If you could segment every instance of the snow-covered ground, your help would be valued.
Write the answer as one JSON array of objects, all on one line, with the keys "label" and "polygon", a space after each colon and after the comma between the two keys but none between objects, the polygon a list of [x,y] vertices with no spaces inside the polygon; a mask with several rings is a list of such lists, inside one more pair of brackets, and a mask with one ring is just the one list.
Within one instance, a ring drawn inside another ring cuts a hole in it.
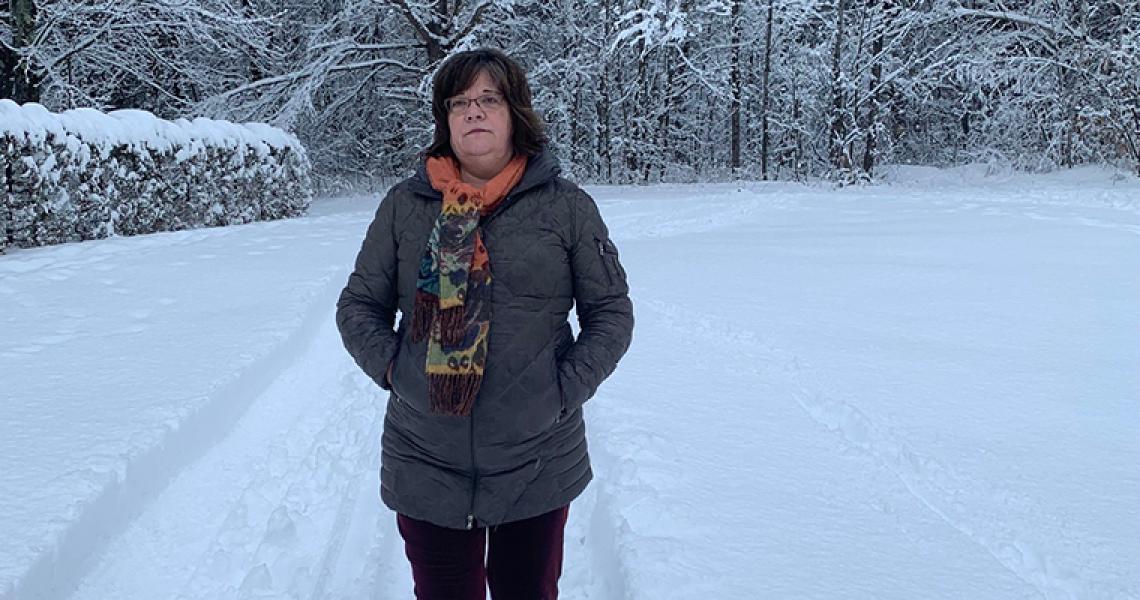
[{"label": "snow-covered ground", "polygon": [[[887,185],[839,190],[781,183],[765,184],[591,188],[621,249],[633,292],[637,324],[631,352],[585,409],[596,479],[570,510],[562,591],[566,600],[814,598],[1140,598],[1140,183],[1091,168],[1049,175],[983,177],[977,171],[898,168]],[[319,200],[304,219],[13,251],[0,264],[0,598],[152,599],[277,598],[411,598],[411,579],[393,517],[377,500],[378,435],[387,398],[344,353],[333,320],[335,302],[378,198]]]}]

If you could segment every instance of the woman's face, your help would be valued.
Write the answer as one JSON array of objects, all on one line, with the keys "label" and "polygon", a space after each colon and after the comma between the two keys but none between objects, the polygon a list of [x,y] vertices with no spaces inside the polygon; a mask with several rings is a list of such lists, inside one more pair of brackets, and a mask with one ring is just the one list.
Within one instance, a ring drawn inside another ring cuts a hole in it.
[{"label": "woman's face", "polygon": [[[470,86],[459,95],[451,97],[449,101],[460,100],[461,105],[465,99],[467,107],[448,108],[451,147],[461,165],[477,162],[494,161],[511,155],[512,122],[507,101],[494,82],[485,72],[480,72]],[[478,103],[471,101],[478,98]]]}]

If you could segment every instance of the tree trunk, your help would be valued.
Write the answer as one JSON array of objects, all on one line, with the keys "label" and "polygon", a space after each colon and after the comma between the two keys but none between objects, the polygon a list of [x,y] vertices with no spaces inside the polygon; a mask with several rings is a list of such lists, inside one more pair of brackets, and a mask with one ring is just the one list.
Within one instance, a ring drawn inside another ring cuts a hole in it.
[{"label": "tree trunk", "polygon": [[610,82],[607,68],[599,74],[599,99],[597,107],[597,116],[599,127],[597,141],[597,158],[600,162],[599,174],[604,173],[606,183],[613,183],[612,158],[612,140],[610,125]]},{"label": "tree trunk", "polygon": [[[604,173],[606,183],[614,183],[613,174],[610,119],[610,71],[607,57],[598,75],[599,97],[597,108],[597,116],[599,125],[598,138],[598,150],[597,155]],[[612,10],[612,0],[603,0],[604,6],[603,35],[603,44],[609,44],[611,40],[613,19]]]},{"label": "tree trunk", "polygon": [[1136,142],[1140,139],[1140,90],[1137,90],[1138,93],[1133,95],[1132,101],[1133,135],[1127,141],[1132,151],[1133,158],[1136,164],[1137,177],[1140,177],[1140,143]]},{"label": "tree trunk", "polygon": [[444,59],[450,52],[451,48],[446,48],[437,40],[445,39],[448,33],[448,26],[454,22],[453,16],[450,12],[447,0],[436,0],[435,5],[435,18],[424,24],[426,29],[432,34],[427,40],[429,64],[435,64]]},{"label": "tree trunk", "polygon": [[844,86],[841,80],[842,74],[842,46],[845,35],[845,24],[844,19],[847,0],[836,0],[836,30],[832,53],[832,70],[833,100],[830,131],[830,140],[832,164],[840,176],[845,176],[849,173],[852,165],[846,145],[847,137],[846,101],[844,93]]},{"label": "tree trunk", "polygon": [[663,181],[666,174],[667,165],[673,162],[673,153],[669,138],[671,125],[670,117],[673,112],[671,108],[674,104],[674,70],[670,68],[669,53],[667,49],[663,54],[664,65],[662,69],[666,74],[665,87],[663,95],[666,101],[666,106],[661,111],[659,122],[658,146],[661,150],[660,177]]},{"label": "tree trunk", "polygon": [[774,0],[769,0],[766,21],[765,44],[764,63],[762,77],[762,91],[763,95],[761,117],[761,180],[768,180],[768,166],[770,150],[769,125],[770,99],[770,81],[773,21]]},{"label": "tree trunk", "polygon": [[[432,16],[425,22],[420,20],[411,9],[411,3],[406,0],[397,0],[395,5],[400,11],[411,26],[417,38],[422,42],[428,63],[433,65],[439,63],[451,53],[456,40],[450,38],[463,24],[457,22],[458,14],[453,13],[459,7],[450,5],[447,0],[436,0],[432,6]],[[478,24],[480,17],[476,12],[474,24]]]},{"label": "tree trunk", "polygon": [[16,74],[16,64],[18,60],[18,56],[5,45],[0,44],[0,99],[5,98],[12,98],[14,95],[14,86]]},{"label": "tree trunk", "polygon": [[[27,61],[22,61],[18,54],[4,49],[4,55],[0,61],[4,70],[0,77],[0,81],[6,89],[0,90],[6,93],[10,91],[11,98],[17,103],[36,102],[40,101],[40,80]],[[37,9],[34,0],[10,0],[9,7],[13,43],[13,47],[19,49],[26,47],[35,34]]]},{"label": "tree trunk", "polygon": [[798,88],[797,84],[793,84],[793,122],[796,126],[795,133],[795,148],[793,158],[793,176],[798,181],[802,181],[806,179],[806,151],[804,145],[804,138],[802,129],[800,126],[803,116],[802,105],[802,101],[799,96]]},{"label": "tree trunk", "polygon": [[741,149],[741,117],[742,95],[742,82],[740,61],[741,29],[741,6],[742,0],[733,0],[731,11],[732,43],[732,52],[730,77],[731,95],[730,118],[730,166],[734,177],[739,177]]},{"label": "tree trunk", "polygon": [[[649,125],[644,114],[635,116],[635,133],[633,141],[642,147],[637,148],[627,145],[626,150],[628,167],[631,172],[640,174],[641,183],[648,183],[650,174],[650,160],[646,153],[651,151],[656,153],[657,149],[648,147],[652,138]],[[646,42],[640,42],[637,76],[640,84],[638,90],[636,107],[651,107],[651,90],[649,78],[648,57]]]},{"label": "tree trunk", "polygon": [[[883,51],[887,14],[885,5],[872,45],[871,54],[873,62],[869,84],[869,92],[871,96],[869,103],[862,170],[868,178],[872,176],[874,165],[876,145],[876,135],[881,103],[881,92],[878,88],[882,79],[882,61],[879,56]],[[869,0],[870,5],[874,6],[875,0]]]}]

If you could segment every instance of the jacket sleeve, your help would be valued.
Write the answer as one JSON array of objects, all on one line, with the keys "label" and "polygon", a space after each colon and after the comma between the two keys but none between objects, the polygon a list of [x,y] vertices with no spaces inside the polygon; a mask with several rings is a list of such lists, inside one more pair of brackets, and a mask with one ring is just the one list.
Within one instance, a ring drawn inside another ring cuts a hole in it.
[{"label": "jacket sleeve", "polygon": [[336,321],[344,345],[359,367],[384,390],[390,389],[386,380],[386,371],[397,350],[397,336],[393,329],[398,305],[397,276],[397,242],[394,229],[394,195],[390,191],[379,205],[375,216],[367,231],[352,272],[337,302]]},{"label": "jacket sleeve", "polygon": [[612,373],[631,342],[634,320],[626,274],[620,263],[618,254],[593,199],[583,191],[573,202],[573,246],[570,252],[576,309],[580,326],[580,336],[563,356],[558,366],[566,412],[571,412],[593,396],[601,382]]}]

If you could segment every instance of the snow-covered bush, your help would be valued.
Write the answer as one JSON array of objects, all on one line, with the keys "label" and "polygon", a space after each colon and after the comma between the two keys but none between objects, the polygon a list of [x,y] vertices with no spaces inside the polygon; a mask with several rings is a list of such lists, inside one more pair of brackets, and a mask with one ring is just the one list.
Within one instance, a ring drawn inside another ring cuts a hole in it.
[{"label": "snow-covered bush", "polygon": [[312,197],[309,163],[302,145],[290,134],[263,124],[241,124],[205,119],[164,121],[144,111],[124,110],[105,113],[86,108],[53,114],[34,102],[22,105],[0,99],[0,247],[0,252],[7,246],[28,247],[108,237],[243,223],[303,215]]}]

